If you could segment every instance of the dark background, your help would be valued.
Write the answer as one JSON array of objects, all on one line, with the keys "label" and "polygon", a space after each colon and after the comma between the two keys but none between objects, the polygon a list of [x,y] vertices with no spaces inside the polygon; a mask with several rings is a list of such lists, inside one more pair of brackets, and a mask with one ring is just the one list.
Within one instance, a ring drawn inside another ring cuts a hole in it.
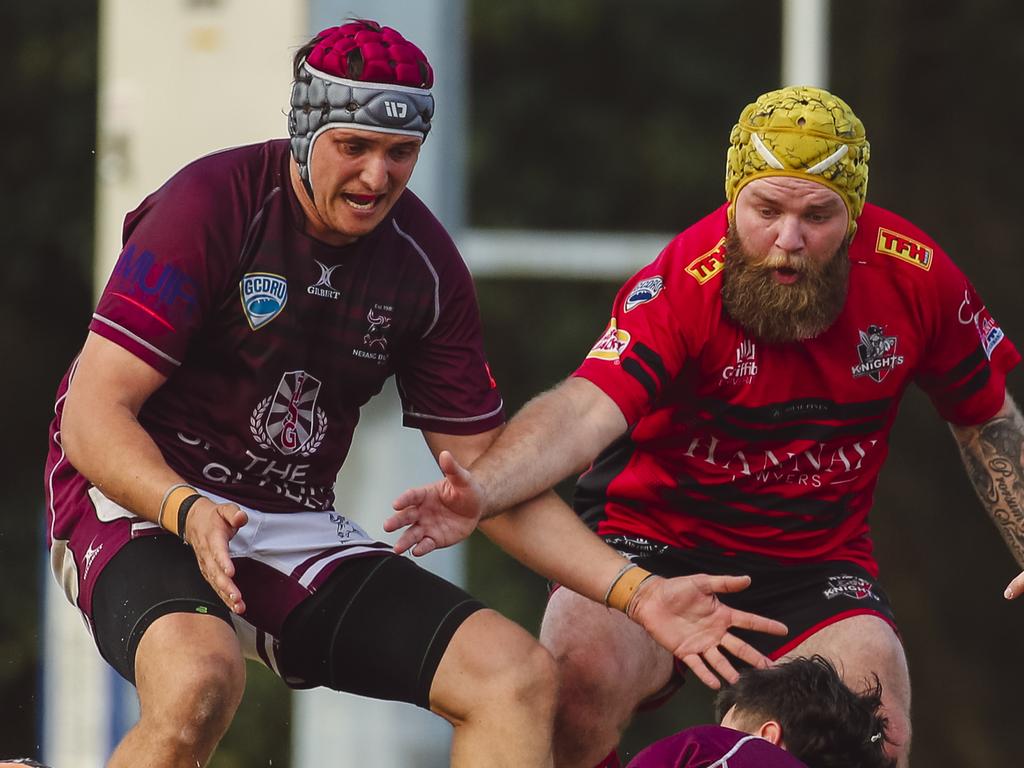
[{"label": "dark background", "polygon": [[[778,86],[779,2],[641,0],[628,4],[601,0],[470,0],[470,224],[475,227],[676,232],[722,202],[726,138],[741,108],[758,94]],[[0,702],[0,754],[36,752],[39,640],[37,590],[42,522],[42,468],[54,389],[82,339],[91,309],[97,24],[95,4],[37,0],[0,7],[0,81],[4,98],[0,305],[0,357],[10,366],[0,381],[7,437],[2,446],[4,488],[0,501]],[[1024,6],[1005,0],[978,0],[968,3],[873,0],[832,4],[831,89],[850,102],[867,127],[872,153],[869,199],[910,218],[939,241],[971,278],[1011,338],[1024,341],[1024,312],[1020,300],[1021,149]],[[1018,686],[1023,676],[1024,605],[1005,603],[1000,592],[1018,570],[972,494],[947,429],[916,390],[904,402],[872,517],[883,579],[900,619],[914,683],[915,764],[934,767],[1017,763]],[[512,409],[570,372],[605,325],[616,283],[487,279],[478,284],[492,366]],[[288,694],[258,668],[250,667],[250,695],[213,765],[287,764]],[[543,609],[543,582],[476,537],[469,547],[470,588],[533,631]],[[692,681],[670,706],[637,721],[624,742],[628,751],[683,725],[710,720],[709,696]],[[1020,395],[1021,376],[1014,372],[1009,388]]]}]

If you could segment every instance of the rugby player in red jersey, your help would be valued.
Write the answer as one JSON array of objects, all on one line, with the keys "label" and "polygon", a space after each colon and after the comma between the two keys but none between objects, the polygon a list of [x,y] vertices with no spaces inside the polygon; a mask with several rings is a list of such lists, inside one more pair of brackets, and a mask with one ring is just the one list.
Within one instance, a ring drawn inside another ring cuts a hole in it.
[{"label": "rugby player in red jersey", "polygon": [[[53,570],[71,602],[80,609],[103,657],[139,690],[142,717],[115,750],[110,766],[195,766],[205,764],[233,717],[245,686],[243,655],[262,661],[292,686],[321,686],[428,707],[454,724],[453,766],[550,766],[556,679],[551,655],[526,631],[368,535],[334,504],[333,486],[351,441],[361,407],[395,375],[407,426],[419,428],[435,455],[445,450],[467,464],[492,442],[503,420],[502,401],[484,360],[476,301],[468,271],[446,231],[407,186],[431,123],[433,73],[423,53],[394,30],[366,20],[324,30],[296,53],[288,139],[209,154],[182,169],[125,218],[122,251],[99,302],[84,346],[59,388],[46,471],[48,534]],[[722,606],[713,593],[743,589],[744,578],[704,576],[660,581],[640,621],[669,648],[711,653],[710,664],[733,680],[737,673],[715,648],[720,643],[755,665],[765,658],[729,632],[731,626],[784,633],[783,625]],[[531,535],[560,540],[558,553],[539,549],[534,565],[580,593],[599,600],[627,562],[551,496],[536,503],[545,522],[511,539],[524,552],[537,549]],[[632,590],[620,586],[613,602],[628,611]]]},{"label": "rugby player in red jersey", "polygon": [[[754,586],[722,601],[785,621],[790,636],[750,640],[771,658],[820,653],[833,660],[849,680],[878,674],[895,755],[906,766],[911,741],[909,675],[892,608],[880,586],[867,517],[900,399],[911,382],[921,386],[956,435],[971,479],[1019,565],[1024,565],[1024,422],[1005,389],[1005,375],[1021,359],[969,282],[937,244],[909,221],[866,202],[869,148],[862,123],[844,101],[820,88],[792,87],[764,94],[745,108],[731,134],[726,167],[726,203],[673,239],[656,259],[625,283],[615,301],[608,326],[573,376],[527,405],[470,471],[443,453],[444,481],[401,495],[386,528],[410,525],[397,546],[417,553],[457,540],[481,519],[500,542],[506,509],[590,464],[576,485],[575,511],[638,567],[622,576],[632,584],[652,574],[749,573]],[[674,661],[634,624],[568,589],[558,589],[549,602],[540,637],[560,665],[561,689],[555,746],[557,765],[588,768],[609,754],[640,703],[673,685]],[[1024,573],[1005,590],[1009,599],[1024,590]],[[640,585],[634,613],[643,615],[646,589]]]}]

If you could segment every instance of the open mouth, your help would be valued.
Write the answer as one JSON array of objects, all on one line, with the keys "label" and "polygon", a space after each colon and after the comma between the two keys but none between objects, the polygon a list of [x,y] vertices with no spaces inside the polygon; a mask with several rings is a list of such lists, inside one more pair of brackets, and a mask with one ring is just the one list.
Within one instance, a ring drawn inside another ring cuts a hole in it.
[{"label": "open mouth", "polygon": [[797,270],[790,267],[780,266],[773,271],[777,282],[784,284],[790,284],[794,283],[800,279],[801,273]]},{"label": "open mouth", "polygon": [[362,211],[368,211],[374,208],[383,195],[343,193],[342,197],[351,208]]}]

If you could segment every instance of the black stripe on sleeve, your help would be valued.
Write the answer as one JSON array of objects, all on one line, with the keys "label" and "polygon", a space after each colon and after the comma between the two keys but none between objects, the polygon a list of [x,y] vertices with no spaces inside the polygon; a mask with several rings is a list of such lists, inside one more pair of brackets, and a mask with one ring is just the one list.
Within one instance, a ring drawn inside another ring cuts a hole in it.
[{"label": "black stripe on sleeve", "polygon": [[966,376],[987,361],[982,345],[980,343],[975,349],[947,372],[936,377],[935,384],[938,387],[947,387],[954,384],[958,381]]},{"label": "black stripe on sleeve", "polygon": [[651,375],[633,358],[625,358],[622,363],[622,368],[639,382],[643,385],[648,394],[653,400],[657,395],[657,384]]},{"label": "black stripe on sleeve", "polygon": [[954,402],[962,402],[978,392],[986,386],[991,377],[991,365],[984,365],[962,386],[957,389],[954,393]]},{"label": "black stripe on sleeve", "polygon": [[637,342],[634,346],[634,352],[648,367],[657,377],[662,387],[666,386],[669,378],[661,357],[656,351],[641,342]]}]

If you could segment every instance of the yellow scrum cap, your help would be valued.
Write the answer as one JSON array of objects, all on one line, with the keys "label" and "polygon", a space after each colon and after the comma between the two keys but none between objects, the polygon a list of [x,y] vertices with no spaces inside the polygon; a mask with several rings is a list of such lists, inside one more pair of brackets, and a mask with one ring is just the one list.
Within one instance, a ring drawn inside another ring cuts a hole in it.
[{"label": "yellow scrum cap", "polygon": [[743,110],[731,133],[726,166],[725,189],[731,207],[741,190],[750,181],[769,176],[788,176],[808,179],[823,184],[838,193],[849,211],[851,235],[862,211],[866,196],[870,150],[863,125],[846,102],[824,90],[807,86],[795,86],[765,93]]}]

